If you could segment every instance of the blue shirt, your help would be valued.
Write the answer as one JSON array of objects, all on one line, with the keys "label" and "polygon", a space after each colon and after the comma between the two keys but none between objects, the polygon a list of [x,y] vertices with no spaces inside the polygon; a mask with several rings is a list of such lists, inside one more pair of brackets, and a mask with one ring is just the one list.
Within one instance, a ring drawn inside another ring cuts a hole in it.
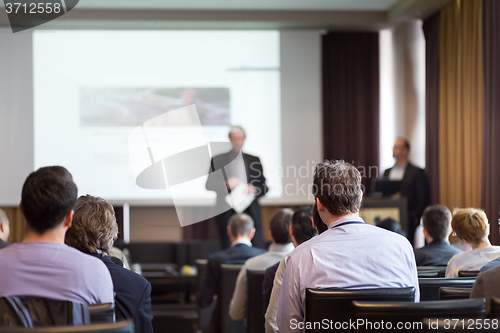
[{"label": "blue shirt", "polygon": [[305,288],[346,288],[357,289],[415,287],[415,301],[419,302],[419,286],[416,265],[412,246],[406,238],[393,232],[367,224],[359,217],[348,217],[332,222],[329,226],[327,231],[299,245],[290,255],[287,262],[279,299],[277,319],[280,333],[293,331],[290,324],[294,319],[298,323],[305,321]]},{"label": "blue shirt", "polygon": [[107,303],[114,303],[113,285],[109,271],[101,260],[81,252],[64,244],[45,242],[28,242],[26,243],[16,243],[0,251],[0,297],[7,296],[32,296],[90,304]]}]

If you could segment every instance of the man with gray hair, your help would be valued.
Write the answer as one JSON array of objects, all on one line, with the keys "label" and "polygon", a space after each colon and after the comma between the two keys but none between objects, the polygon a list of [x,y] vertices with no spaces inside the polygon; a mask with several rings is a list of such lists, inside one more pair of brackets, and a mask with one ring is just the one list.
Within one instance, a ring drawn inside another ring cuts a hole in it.
[{"label": "man with gray hair", "polygon": [[[251,240],[255,233],[254,223],[252,218],[245,214],[235,214],[230,219],[227,228],[228,235],[232,245],[227,249],[210,255],[208,259],[207,270],[197,293],[196,299],[198,306],[203,308],[209,306],[212,302],[215,295],[219,294],[220,274],[220,266],[223,264],[244,264],[247,259],[264,253],[267,251],[252,246]],[[221,309],[218,303],[212,315],[210,327],[210,332],[220,332],[221,330],[219,319]]]},{"label": "man with gray hair", "polygon": [[6,214],[4,210],[0,209],[0,249],[4,248],[10,245],[12,244],[7,241],[10,233],[9,221]]},{"label": "man with gray hair", "polygon": [[419,301],[419,288],[416,265],[412,246],[406,238],[393,232],[365,223],[359,215],[362,197],[361,176],[358,170],[350,164],[343,161],[327,161],[317,165],[314,173],[313,184],[313,193],[321,220],[328,226],[328,230],[297,247],[290,255],[287,261],[278,303],[277,321],[280,332],[299,332],[305,330],[305,288],[338,288],[355,289],[415,287],[415,301]]}]

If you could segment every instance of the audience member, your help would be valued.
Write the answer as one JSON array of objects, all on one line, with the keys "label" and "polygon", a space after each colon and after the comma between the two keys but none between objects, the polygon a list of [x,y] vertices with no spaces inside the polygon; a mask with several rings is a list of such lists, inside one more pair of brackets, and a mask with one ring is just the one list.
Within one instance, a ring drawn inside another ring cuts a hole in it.
[{"label": "audience member", "polygon": [[270,235],[272,242],[268,252],[254,257],[247,260],[238,275],[233,295],[230,304],[229,311],[230,317],[234,320],[238,320],[243,319],[246,315],[247,285],[247,270],[264,270],[282,259],[282,257],[292,251],[294,247],[291,241],[289,230],[293,213],[292,209],[280,209],[273,217],[270,222]]},{"label": "audience member", "polygon": [[304,322],[305,288],[388,288],[415,287],[415,300],[419,301],[419,288],[416,265],[412,246],[406,238],[395,233],[365,223],[359,216],[362,194],[360,172],[353,166],[343,161],[327,161],[317,165],[314,174],[313,192],[321,219],[328,225],[328,230],[296,248],[288,258],[279,298],[277,320],[280,332],[292,332],[293,323],[300,325]]},{"label": "audience member", "polygon": [[489,232],[490,228],[487,217],[484,211],[480,209],[468,208],[463,209],[455,209],[453,213],[452,227],[456,235],[463,243],[468,244],[472,247],[472,251],[465,252],[457,254],[451,258],[448,264],[445,277],[457,277],[459,271],[479,270],[485,264],[500,256],[500,246],[492,246],[488,239]]},{"label": "audience member", "polygon": [[321,234],[325,231],[328,230],[328,226],[323,222],[320,215],[319,214],[316,203],[314,203],[312,207],[312,217],[314,226],[319,234]]},{"label": "audience member", "polygon": [[451,258],[462,251],[450,244],[448,240],[448,237],[451,232],[451,222],[452,218],[451,213],[447,207],[443,205],[435,205],[425,208],[422,218],[423,220],[423,234],[428,244],[421,248],[415,250],[415,257],[417,266],[446,266]]},{"label": "audience member", "polygon": [[500,298],[500,285],[498,282],[500,279],[500,267],[498,266],[479,274],[476,279],[471,292],[470,298],[486,298],[486,311],[485,315],[487,316],[490,311],[490,304],[491,298],[495,297]]},{"label": "audience member", "polygon": [[[252,218],[245,214],[234,214],[229,220],[229,224],[227,230],[231,243],[230,248],[224,250],[213,254],[208,257],[207,270],[197,293],[196,299],[198,306],[204,308],[209,306],[212,302],[215,296],[219,294],[220,272],[220,268],[221,264],[244,264],[247,259],[267,252],[261,248],[252,247],[251,240],[255,233],[254,223]],[[221,309],[218,303],[213,313],[209,331],[215,333],[221,331],[220,314]]]},{"label": "audience member", "polygon": [[8,238],[10,233],[9,221],[6,214],[4,210],[0,209],[0,249],[1,249],[6,247],[12,244],[8,242]]},{"label": "audience member", "polygon": [[0,251],[0,267],[5,268],[0,270],[0,296],[31,296],[93,304],[98,303],[114,303],[113,290],[113,285],[110,274],[103,263],[99,260],[68,246],[64,242],[66,232],[71,225],[73,216],[73,209],[77,199],[77,188],[73,181],[71,174],[64,168],[59,166],[42,167],[29,175],[23,186],[20,210],[27,220],[25,234],[22,243],[16,243]]},{"label": "audience member", "polygon": [[[285,255],[279,263],[276,269],[274,272],[266,270],[264,285],[268,281],[272,281],[272,289],[269,301],[265,308],[267,310],[265,314],[265,326],[266,332],[274,332],[278,331],[278,328],[276,320],[277,309],[279,296],[284,273],[286,268],[286,261],[289,255]],[[292,224],[289,231],[292,239],[293,245],[296,247],[308,240],[317,235],[317,232],[312,221],[313,215],[312,211],[310,207],[300,207],[293,215],[292,220]],[[275,279],[271,280],[268,276],[273,274]],[[263,286],[263,291],[270,289],[271,288]],[[324,224],[320,219],[316,225]]]},{"label": "audience member", "polygon": [[401,235],[406,236],[399,222],[391,218],[387,218],[377,223],[377,227],[379,227],[396,233]]},{"label": "audience member", "polygon": [[68,229],[65,239],[67,244],[83,252],[99,259],[105,264],[112,278],[115,295],[115,310],[116,320],[133,319],[136,333],[153,332],[152,321],[153,317],[151,303],[151,285],[145,278],[114,263],[109,256],[114,242],[117,238],[118,228],[113,207],[102,198],[86,195],[79,198],[76,203],[72,226]]}]

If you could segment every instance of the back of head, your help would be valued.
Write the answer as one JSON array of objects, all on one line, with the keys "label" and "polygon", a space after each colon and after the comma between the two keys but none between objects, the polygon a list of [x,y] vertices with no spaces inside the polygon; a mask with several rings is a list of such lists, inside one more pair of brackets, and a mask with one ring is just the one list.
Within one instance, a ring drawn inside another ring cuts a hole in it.
[{"label": "back of head", "polygon": [[472,245],[477,245],[484,241],[486,241],[489,234],[489,225],[487,217],[484,211],[480,209],[470,208],[466,208],[462,209],[454,209],[451,225],[458,238],[463,239],[468,243]]},{"label": "back of head", "polygon": [[229,225],[232,235],[235,237],[245,236],[248,237],[252,231],[254,227],[254,221],[249,215],[245,214],[236,214],[231,217],[229,221]]},{"label": "back of head", "polygon": [[443,205],[433,205],[428,207],[424,210],[422,218],[423,222],[423,226],[429,235],[434,240],[443,240],[449,235],[450,231],[450,225],[452,218],[451,213],[447,207]]},{"label": "back of head", "polygon": [[280,244],[286,244],[291,242],[291,236],[290,238],[289,228],[291,224],[292,214],[293,216],[293,211],[288,208],[280,209],[273,217],[270,222],[270,228],[272,237],[275,243]]},{"label": "back of head", "polygon": [[401,224],[397,221],[391,218],[386,218],[378,223],[377,226],[378,227],[397,233],[401,235],[405,235],[404,231],[402,229]]},{"label": "back of head", "polygon": [[327,160],[323,163],[319,163],[316,167],[314,174],[313,187],[313,194],[329,212],[334,216],[342,216],[359,212],[362,197],[361,178],[359,170],[352,165],[341,160],[337,161],[329,161]]},{"label": "back of head", "polygon": [[76,202],[77,196],[77,187],[72,178],[71,174],[62,166],[52,166],[41,168],[29,175],[24,184],[22,190],[22,210],[28,224],[37,234],[42,234],[49,230],[54,228],[60,224],[73,208]]},{"label": "back of head", "polygon": [[318,210],[317,207],[316,203],[314,203],[312,207],[312,213],[314,224],[319,234],[323,233],[324,231],[328,230],[328,226],[322,220]]},{"label": "back of head", "polygon": [[101,251],[106,254],[109,254],[118,234],[118,228],[113,207],[102,198],[87,195],[78,198],[75,209],[72,226],[68,230],[65,237],[65,243],[85,253],[97,253]]},{"label": "back of head", "polygon": [[292,232],[295,239],[298,244],[300,244],[308,240],[317,235],[317,230],[313,227],[312,220],[312,211],[311,207],[299,207],[294,213],[292,217]]}]

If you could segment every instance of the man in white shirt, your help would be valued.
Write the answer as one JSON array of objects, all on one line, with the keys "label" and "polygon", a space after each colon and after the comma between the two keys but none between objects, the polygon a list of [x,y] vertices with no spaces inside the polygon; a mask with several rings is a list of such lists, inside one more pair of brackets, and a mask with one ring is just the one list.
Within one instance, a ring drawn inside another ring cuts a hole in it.
[{"label": "man in white shirt", "polygon": [[232,298],[230,303],[229,314],[233,320],[239,320],[246,317],[247,283],[247,270],[264,270],[280,261],[282,257],[292,251],[294,247],[291,241],[289,230],[293,213],[292,209],[280,209],[273,217],[270,222],[270,234],[272,241],[268,252],[247,260],[239,273]]}]

